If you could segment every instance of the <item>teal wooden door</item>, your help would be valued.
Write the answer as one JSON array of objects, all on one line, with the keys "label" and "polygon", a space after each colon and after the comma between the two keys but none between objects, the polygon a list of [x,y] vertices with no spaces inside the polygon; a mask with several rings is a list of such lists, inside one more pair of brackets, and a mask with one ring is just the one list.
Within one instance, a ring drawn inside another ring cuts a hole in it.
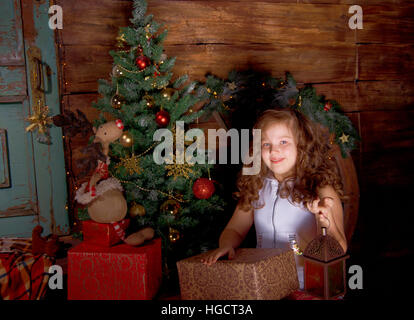
[{"label": "teal wooden door", "polygon": [[48,13],[49,1],[24,0],[0,0],[0,7],[0,203],[0,236],[30,237],[32,229],[38,224],[42,225],[46,234],[53,233],[62,235],[69,233],[69,226],[66,207],[66,189],[62,134],[61,129],[56,127],[50,128],[51,144],[42,144],[37,141],[37,132],[26,132],[25,128],[30,124],[25,120],[33,113],[35,104],[48,106],[52,116],[60,112],[54,33],[48,26],[49,17]]}]

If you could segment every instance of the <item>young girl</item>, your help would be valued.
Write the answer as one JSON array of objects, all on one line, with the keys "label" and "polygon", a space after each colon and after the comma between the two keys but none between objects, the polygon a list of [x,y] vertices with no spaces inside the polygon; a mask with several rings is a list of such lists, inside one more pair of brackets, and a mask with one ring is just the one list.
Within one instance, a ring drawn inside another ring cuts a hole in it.
[{"label": "young girl", "polygon": [[[336,239],[346,252],[347,246],[343,223],[343,211],[340,198],[342,185],[334,161],[329,155],[330,148],[327,137],[323,135],[319,127],[296,110],[286,109],[265,111],[255,124],[254,129],[261,129],[261,169],[258,175],[240,175],[237,182],[238,191],[234,194],[240,199],[231,219],[220,236],[219,247],[206,257],[203,262],[208,265],[216,262],[218,258],[227,255],[230,260],[234,257],[236,249],[242,242],[254,222],[258,248],[278,248],[289,249],[296,243],[302,251],[323,227],[327,227],[327,233]],[[300,286],[303,290],[303,258],[299,255],[295,255]]]}]

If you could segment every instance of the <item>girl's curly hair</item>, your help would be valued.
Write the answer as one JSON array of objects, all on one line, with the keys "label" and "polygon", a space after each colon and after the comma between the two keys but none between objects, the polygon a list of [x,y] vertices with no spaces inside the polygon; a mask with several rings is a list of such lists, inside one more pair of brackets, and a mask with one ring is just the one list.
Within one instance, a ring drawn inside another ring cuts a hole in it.
[{"label": "girl's curly hair", "polygon": [[[329,185],[333,187],[341,198],[343,195],[342,184],[329,142],[329,134],[318,125],[296,110],[288,108],[274,109],[264,111],[257,121],[253,129],[259,129],[263,130],[267,129],[270,125],[284,123],[291,129],[294,136],[297,147],[297,158],[295,168],[295,176],[287,178],[280,183],[279,194],[282,198],[288,198],[295,203],[301,203],[305,204],[317,198],[317,189]],[[244,175],[240,172],[236,183],[238,191],[234,193],[234,197],[239,198],[239,205],[242,210],[248,211],[253,209],[253,203],[259,199],[259,191],[262,187],[264,178],[271,172],[262,160],[260,172],[256,175]],[[252,154],[253,149],[251,144],[250,153]]]}]

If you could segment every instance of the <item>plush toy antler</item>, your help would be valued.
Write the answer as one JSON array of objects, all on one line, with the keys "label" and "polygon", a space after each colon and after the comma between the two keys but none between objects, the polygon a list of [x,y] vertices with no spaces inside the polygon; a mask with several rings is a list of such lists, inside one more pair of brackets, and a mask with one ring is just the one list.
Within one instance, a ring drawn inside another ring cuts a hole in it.
[{"label": "plush toy antler", "polygon": [[88,120],[83,112],[77,109],[77,117],[74,112],[68,110],[64,110],[62,114],[52,117],[53,122],[55,126],[61,127],[65,129],[65,134],[69,137],[73,137],[80,133],[84,137],[88,136],[93,134],[93,126]]}]

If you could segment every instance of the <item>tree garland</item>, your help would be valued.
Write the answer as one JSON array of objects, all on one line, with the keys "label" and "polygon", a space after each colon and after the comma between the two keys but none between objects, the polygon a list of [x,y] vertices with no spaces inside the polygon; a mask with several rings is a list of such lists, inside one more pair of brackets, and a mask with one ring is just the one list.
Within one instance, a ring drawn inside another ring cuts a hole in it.
[{"label": "tree garland", "polygon": [[306,85],[302,88],[297,88],[296,82],[290,73],[286,73],[285,79],[277,79],[265,73],[250,70],[246,71],[231,71],[227,79],[224,80],[209,74],[206,79],[206,85],[209,96],[208,104],[222,110],[232,114],[226,118],[231,118],[231,126],[237,128],[251,128],[260,114],[266,109],[278,107],[296,109],[313,121],[327,128],[334,136],[334,141],[340,146],[342,157],[346,158],[349,153],[356,147],[360,137],[349,118],[343,113],[340,105],[334,100],[328,100],[322,95],[318,95],[315,88],[310,85]]}]

